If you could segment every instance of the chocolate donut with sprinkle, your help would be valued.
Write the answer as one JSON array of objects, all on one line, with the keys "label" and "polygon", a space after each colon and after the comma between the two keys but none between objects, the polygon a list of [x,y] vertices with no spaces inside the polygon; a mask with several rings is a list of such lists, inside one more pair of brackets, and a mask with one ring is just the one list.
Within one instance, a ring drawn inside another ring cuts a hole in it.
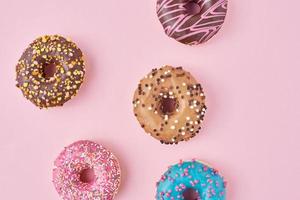
[{"label": "chocolate donut with sprinkle", "polygon": [[16,86],[22,91],[23,95],[39,108],[46,108],[58,106],[61,106],[76,95],[83,81],[85,73],[85,64],[82,52],[77,46],[77,45],[70,40],[58,35],[45,35],[34,40],[24,52],[18,62],[16,69]]}]

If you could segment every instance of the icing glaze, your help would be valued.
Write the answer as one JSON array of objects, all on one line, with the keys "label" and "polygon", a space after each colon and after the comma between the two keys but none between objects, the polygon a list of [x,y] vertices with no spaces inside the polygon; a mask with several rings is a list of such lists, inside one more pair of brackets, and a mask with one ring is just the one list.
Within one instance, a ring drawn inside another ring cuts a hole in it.
[{"label": "icing glaze", "polygon": [[197,196],[196,199],[201,200],[225,200],[226,196],[225,183],[224,178],[220,175],[218,171],[203,163],[199,161],[194,160],[190,161],[180,161],[179,163],[172,166],[163,174],[157,185],[156,200],[184,200],[184,193],[188,190],[194,190]]},{"label": "icing glaze", "polygon": [[[121,181],[121,170],[117,158],[108,150],[99,144],[89,141],[81,140],[70,145],[63,150],[55,161],[55,166],[53,172],[53,182],[56,189],[60,196],[65,200],[112,200],[117,192]],[[81,176],[87,171],[93,171],[93,178]]]},{"label": "icing glaze", "polygon": [[[166,34],[170,37],[182,43],[190,45],[196,45],[207,41],[215,35],[219,31],[222,26],[224,22],[227,11],[227,0],[193,0],[195,1],[187,0],[157,0],[157,14],[160,21],[164,29]],[[193,2],[199,6],[199,12],[195,14],[190,12],[187,8],[187,5],[191,2]]]}]

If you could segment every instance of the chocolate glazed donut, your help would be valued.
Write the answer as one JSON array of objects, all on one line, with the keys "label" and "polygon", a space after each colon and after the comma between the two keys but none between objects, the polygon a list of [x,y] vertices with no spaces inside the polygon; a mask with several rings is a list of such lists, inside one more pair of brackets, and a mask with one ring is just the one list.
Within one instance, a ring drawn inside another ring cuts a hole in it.
[{"label": "chocolate glazed donut", "polygon": [[83,81],[85,73],[85,65],[82,52],[74,42],[59,35],[45,35],[34,40],[24,52],[18,62],[16,69],[16,85],[22,92],[24,96],[34,104],[40,108],[46,108],[58,106],[61,106],[76,95]]},{"label": "chocolate glazed donut", "polygon": [[[227,11],[227,0],[157,0],[157,14],[160,21],[164,29],[166,34],[170,37],[184,44],[195,45],[203,43],[207,41],[215,35],[219,31],[222,26],[224,22]],[[190,10],[189,7],[194,7]]]}]

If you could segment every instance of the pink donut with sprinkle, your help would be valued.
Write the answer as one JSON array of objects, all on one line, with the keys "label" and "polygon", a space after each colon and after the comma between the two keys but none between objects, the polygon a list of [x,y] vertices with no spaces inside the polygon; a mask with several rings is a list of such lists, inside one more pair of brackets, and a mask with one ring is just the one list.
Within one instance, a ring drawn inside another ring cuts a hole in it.
[{"label": "pink donut with sprinkle", "polygon": [[117,192],[121,181],[121,171],[119,163],[115,155],[101,145],[91,141],[83,140],[82,141],[78,141],[66,147],[59,155],[55,161],[53,172],[53,183],[59,195],[65,200],[112,200]]}]

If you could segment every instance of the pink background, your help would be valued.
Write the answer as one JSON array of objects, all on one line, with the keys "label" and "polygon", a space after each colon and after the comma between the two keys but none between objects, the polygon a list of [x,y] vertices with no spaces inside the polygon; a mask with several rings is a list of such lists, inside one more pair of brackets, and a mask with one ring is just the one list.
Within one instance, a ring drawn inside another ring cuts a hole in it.
[{"label": "pink background", "polygon": [[[182,45],[166,37],[156,16],[154,0],[142,1],[138,0],[124,1],[68,1],[54,0],[43,3],[39,0],[19,1],[15,0],[1,1],[0,14],[0,124],[0,199],[52,200],[59,198],[51,182],[53,161],[64,146],[81,139],[88,139],[96,141],[111,149],[119,157],[122,166],[123,180],[117,199],[128,200],[154,199],[156,182],[169,165],[181,159],[199,158],[218,168],[228,179],[228,200],[265,200],[300,199],[299,187],[300,173],[300,121],[300,82],[299,1],[291,0],[287,2],[276,0],[253,1],[245,0],[229,0],[229,12],[224,25],[218,35],[204,45],[193,47]],[[208,110],[201,134],[191,141],[174,146],[163,145],[145,134],[134,117],[131,104],[133,93],[139,81],[150,69],[165,64],[184,66],[203,84],[207,97]],[[77,97],[60,108],[40,110],[24,98],[21,93],[15,86],[15,66],[22,52],[32,40],[41,35],[56,33],[71,37],[86,54],[87,70],[86,80]]]}]

